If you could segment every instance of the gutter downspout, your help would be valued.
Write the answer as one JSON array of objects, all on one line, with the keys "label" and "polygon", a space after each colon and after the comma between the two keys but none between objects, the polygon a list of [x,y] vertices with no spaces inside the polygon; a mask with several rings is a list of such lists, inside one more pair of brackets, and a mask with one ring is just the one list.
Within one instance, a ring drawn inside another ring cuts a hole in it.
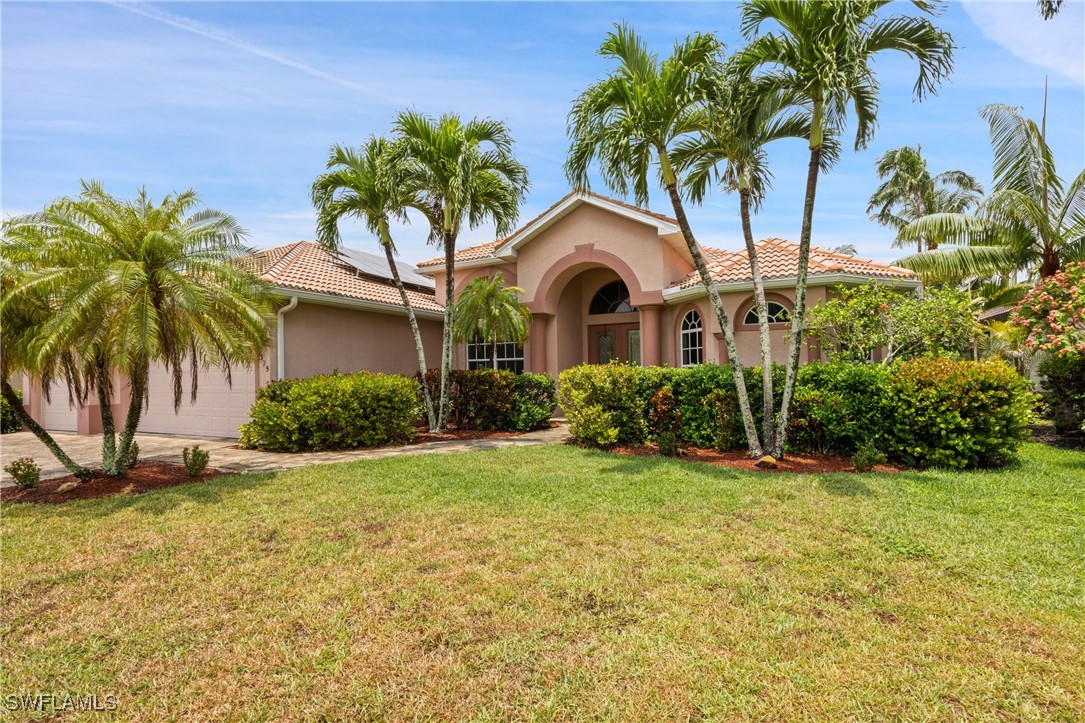
[{"label": "gutter downspout", "polygon": [[286,313],[294,309],[298,303],[298,296],[292,296],[289,303],[280,309],[277,313],[277,379],[281,380],[285,378],[285,346],[284,317]]}]

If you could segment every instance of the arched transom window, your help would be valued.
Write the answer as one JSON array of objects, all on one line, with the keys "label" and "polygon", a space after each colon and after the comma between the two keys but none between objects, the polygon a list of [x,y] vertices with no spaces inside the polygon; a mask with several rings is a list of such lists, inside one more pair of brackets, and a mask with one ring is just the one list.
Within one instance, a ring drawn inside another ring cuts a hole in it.
[{"label": "arched transom window", "polygon": [[[780,303],[773,301],[767,301],[767,314],[769,323],[785,323],[790,321],[790,313],[788,309]],[[759,321],[756,305],[753,305],[747,312],[744,318],[743,323],[747,325],[758,325]]]},{"label": "arched transom window", "polygon": [[681,363],[683,367],[703,364],[703,327],[700,314],[694,309],[685,314],[682,320],[680,335]]},{"label": "arched transom window", "polygon": [[601,314],[629,312],[638,310],[631,303],[629,290],[623,281],[619,280],[605,285],[596,293],[591,302],[589,309],[589,314]]}]

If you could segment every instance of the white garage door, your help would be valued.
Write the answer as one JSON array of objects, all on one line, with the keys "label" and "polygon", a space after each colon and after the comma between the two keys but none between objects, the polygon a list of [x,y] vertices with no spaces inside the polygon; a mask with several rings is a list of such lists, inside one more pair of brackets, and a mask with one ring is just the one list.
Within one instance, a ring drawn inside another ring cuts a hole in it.
[{"label": "white garage door", "polygon": [[42,402],[44,418],[44,429],[51,431],[62,431],[73,432],[77,431],[77,423],[78,413],[77,408],[70,407],[67,387],[54,385],[50,393],[51,401],[47,403],[43,397]]},{"label": "white garage door", "polygon": [[232,374],[232,387],[227,385],[224,374],[216,369],[200,370],[196,402],[192,405],[190,397],[190,380],[187,368],[184,377],[184,391],[180,409],[174,413],[172,376],[161,366],[156,365],[151,368],[149,383],[149,405],[142,415],[139,432],[150,433],[165,433],[201,437],[237,437],[239,426],[249,420],[249,411],[255,400],[256,373],[254,368],[234,368]]}]

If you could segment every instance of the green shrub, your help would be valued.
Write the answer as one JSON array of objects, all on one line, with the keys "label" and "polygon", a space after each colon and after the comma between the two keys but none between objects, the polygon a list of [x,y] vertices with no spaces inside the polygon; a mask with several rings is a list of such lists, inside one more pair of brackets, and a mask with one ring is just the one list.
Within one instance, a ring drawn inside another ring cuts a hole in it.
[{"label": "green shrub", "polygon": [[728,451],[739,447],[739,440],[745,437],[737,405],[737,398],[733,388],[713,389],[701,400],[709,415],[709,421],[712,437],[712,447],[720,451]]},{"label": "green shrub", "polygon": [[869,470],[878,465],[883,464],[886,460],[886,455],[877,449],[871,439],[860,445],[851,459],[853,468],[861,472]]},{"label": "green shrub", "polygon": [[1027,427],[1037,396],[1031,392],[1031,384],[1003,362],[969,362],[944,359],[915,359],[895,365],[890,373],[890,401],[891,429],[886,438],[889,455],[910,466],[964,468],[1001,466],[1015,459],[1018,446],[1027,434]]},{"label": "green shrub", "polygon": [[800,367],[790,417],[788,448],[792,450],[845,455],[852,455],[866,439],[880,439],[888,433],[892,414],[889,400],[890,370],[882,365],[834,362],[829,364],[813,363]]},{"label": "green shrub", "polygon": [[4,467],[4,471],[10,475],[16,485],[28,489],[34,488],[40,480],[41,468],[31,457],[23,457],[14,460]]},{"label": "green shrub", "polygon": [[320,375],[308,378],[270,384],[257,392],[257,400],[251,411],[252,421],[241,427],[241,444],[246,447],[289,452],[362,447],[409,439],[412,433],[412,421],[419,416],[419,394],[417,381],[402,376],[364,372],[347,374]]},{"label": "green shrub", "polygon": [[681,422],[682,415],[670,386],[664,386],[653,395],[649,403],[649,422],[650,430],[657,444],[660,454],[664,456],[674,457],[679,455],[679,441],[678,432]]},{"label": "green shrub", "polygon": [[514,396],[515,376],[512,372],[501,370],[453,370],[453,391],[450,421],[461,429],[474,429],[492,431],[508,429],[515,404]]},{"label": "green shrub", "polygon": [[555,409],[557,400],[556,384],[553,378],[546,374],[523,373],[516,376],[513,391],[514,404],[508,428],[518,431],[530,431],[547,426]]},{"label": "green shrub", "polygon": [[574,414],[567,411],[571,434],[580,443],[602,448],[610,447],[618,441],[620,430],[615,423],[614,416],[599,404],[573,403],[571,400],[581,396],[584,392],[574,391],[564,398],[563,406],[569,404],[576,409]]},{"label": "green shrub", "polygon": [[209,463],[210,457],[209,452],[200,449],[199,444],[192,447],[185,447],[183,450],[183,461],[189,476],[195,478],[206,468]]},{"label": "green shrub", "polygon": [[[632,443],[643,442],[647,435],[647,412],[642,387],[642,371],[640,367],[615,363],[604,365],[582,365],[567,369],[559,376],[559,399],[570,422],[570,430],[578,440],[605,446],[605,444],[582,438],[576,430],[589,428],[594,439],[610,438],[609,432],[603,433],[602,428],[618,430],[613,442]],[[591,421],[581,418],[581,414],[587,414]]]},{"label": "green shrub", "polygon": [[[21,423],[15,415],[15,411],[11,407],[6,398],[0,397],[0,434],[6,434],[20,431],[22,427]],[[16,397],[21,401],[22,397],[21,389],[13,389]]]},{"label": "green shrub", "polygon": [[1043,359],[1038,368],[1045,390],[1044,396],[1057,431],[1063,433],[1081,429],[1085,421],[1085,355],[1067,354],[1056,356],[1049,356]]},{"label": "green shrub", "polygon": [[[738,404],[731,365],[706,364],[698,366],[676,370],[673,384],[682,414],[682,424],[679,436],[686,443],[701,447],[715,447],[722,450],[742,448],[747,442],[745,430]],[[760,366],[743,368],[744,378],[754,420],[759,431],[762,427],[763,405],[762,371]],[[786,370],[783,366],[773,366],[774,402],[778,406],[781,399]],[[730,408],[731,418],[729,422],[721,416],[726,408]],[[713,397],[715,404],[705,404],[712,392],[721,392]]]},{"label": "green shrub", "polygon": [[130,445],[127,457],[125,461],[125,467],[128,469],[132,469],[136,467],[139,461],[140,448],[137,442],[133,440]]}]

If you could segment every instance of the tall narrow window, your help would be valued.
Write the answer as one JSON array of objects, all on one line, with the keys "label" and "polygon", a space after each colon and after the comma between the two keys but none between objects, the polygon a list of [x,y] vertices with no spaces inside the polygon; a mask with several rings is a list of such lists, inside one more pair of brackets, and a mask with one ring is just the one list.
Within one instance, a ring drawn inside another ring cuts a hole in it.
[{"label": "tall narrow window", "polygon": [[700,314],[695,310],[691,310],[683,317],[680,334],[681,366],[685,367],[703,364],[703,327]]}]

